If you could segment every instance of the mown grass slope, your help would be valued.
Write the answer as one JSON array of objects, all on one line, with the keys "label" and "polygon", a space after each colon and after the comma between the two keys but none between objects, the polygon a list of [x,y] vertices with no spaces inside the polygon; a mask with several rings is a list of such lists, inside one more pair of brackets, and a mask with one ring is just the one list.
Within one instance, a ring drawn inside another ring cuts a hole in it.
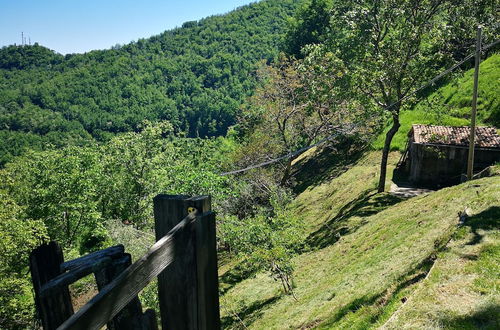
[{"label": "mown grass slope", "polygon": [[[410,298],[384,325],[383,329],[427,329],[434,328],[457,329],[500,329],[500,206],[498,202],[494,205],[476,213],[466,220],[463,227],[457,229],[452,239],[443,251],[438,254],[438,258],[426,278]],[[481,187],[483,183],[478,183],[477,190],[479,194],[483,193]]]},{"label": "mown grass slope", "polygon": [[[295,287],[296,300],[290,295],[283,295],[278,284],[265,274],[261,273],[237,283],[226,292],[221,301],[223,324],[225,328],[282,329],[293,328],[318,328],[359,329],[382,326],[418,287],[436,259],[440,261],[441,255],[439,251],[444,248],[457,229],[459,211],[469,208],[474,215],[479,215],[497,206],[500,200],[500,176],[490,177],[435,192],[408,200],[402,200],[388,194],[375,194],[374,190],[378,164],[378,153],[370,153],[335,179],[326,181],[303,191],[296,200],[297,209],[309,225],[309,250],[296,258]],[[392,158],[393,165],[397,158],[395,154]],[[498,293],[490,292],[493,297]]]}]

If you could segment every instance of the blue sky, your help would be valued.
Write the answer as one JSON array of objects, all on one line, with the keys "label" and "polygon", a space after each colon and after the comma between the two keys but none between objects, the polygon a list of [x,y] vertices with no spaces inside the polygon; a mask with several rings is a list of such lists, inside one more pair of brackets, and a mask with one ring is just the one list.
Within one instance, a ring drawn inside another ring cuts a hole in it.
[{"label": "blue sky", "polygon": [[32,43],[37,42],[62,54],[73,53],[80,53],[96,49],[105,49],[117,44],[124,44],[140,38],[146,38],[181,25],[184,21],[197,20],[207,16],[226,13],[238,7],[256,1],[254,0],[213,0],[208,1],[198,0],[51,0],[0,0],[0,47],[16,43],[21,45],[21,31]]}]

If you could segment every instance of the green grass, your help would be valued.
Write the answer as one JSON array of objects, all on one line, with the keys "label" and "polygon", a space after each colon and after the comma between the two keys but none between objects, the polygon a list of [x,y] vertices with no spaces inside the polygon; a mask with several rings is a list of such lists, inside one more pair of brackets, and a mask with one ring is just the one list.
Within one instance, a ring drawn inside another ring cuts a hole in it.
[{"label": "green grass", "polygon": [[[470,119],[471,106],[473,91],[473,78],[474,70],[470,69],[461,78],[456,79],[434,92],[425,102],[420,102],[415,109],[426,109],[432,104],[438,111],[449,114],[456,117]],[[499,127],[500,123],[500,54],[494,54],[482,62],[480,67],[478,101],[478,119],[487,124]]]},{"label": "green grass", "polygon": [[414,295],[386,324],[385,329],[400,329],[404,328],[419,329],[439,328],[450,329],[500,329],[500,208],[497,201],[497,206],[492,206],[472,216],[447,245],[447,249],[441,253],[428,277]]},{"label": "green grass", "polygon": [[[296,299],[283,293],[278,283],[264,273],[247,274],[232,261],[225,265],[221,279],[224,293],[221,297],[222,325],[228,329],[283,329],[292,328],[357,329],[380,328],[401,329],[448,328],[452,329],[498,328],[500,294],[499,289],[500,270],[498,264],[500,249],[499,219],[500,181],[500,167],[492,168],[492,176],[407,200],[386,193],[376,194],[375,189],[379,172],[380,152],[339,156],[311,149],[294,163],[298,196],[292,205],[306,223],[308,238],[303,253],[295,258],[294,282]],[[429,124],[458,126],[467,125],[472,91],[472,71],[468,71],[462,77],[444,85],[410,111],[401,113],[402,125],[391,146],[391,150],[404,150],[411,124]],[[499,125],[499,74],[500,54],[492,56],[482,63],[480,83],[479,124]],[[458,228],[458,212],[468,208],[472,216],[465,226]],[[400,154],[395,152],[390,154],[387,186]],[[381,150],[385,131],[373,144],[374,149]]]},{"label": "green grass", "polygon": [[[470,121],[467,119],[454,117],[446,114],[440,114],[436,112],[421,110],[423,109],[414,109],[416,110],[405,111],[400,114],[400,119],[401,127],[394,137],[391,144],[391,151],[399,151],[403,152],[405,150],[409,132],[413,124],[421,124],[451,126],[462,126],[469,125]],[[388,126],[376,139],[373,143],[373,148],[376,150],[382,150],[385,139],[385,135],[389,128]]]},{"label": "green grass", "polygon": [[[336,178],[306,189],[296,200],[297,211],[307,220],[310,234],[308,239],[311,249],[294,259],[296,269],[294,277],[296,300],[290,296],[282,294],[279,284],[262,272],[234,284],[221,298],[222,321],[225,328],[283,329],[288,328],[316,328],[363,329],[383,325],[395,311],[401,308],[402,301],[419,291],[419,284],[432,266],[436,256],[447,243],[455,231],[458,220],[457,213],[467,207],[475,214],[479,215],[498,204],[500,197],[500,176],[491,177],[449,188],[408,200],[400,200],[386,194],[374,194],[378,165],[379,153],[369,153],[355,165]],[[322,240],[317,240],[316,234],[324,233]],[[397,154],[392,156],[392,165],[397,159]],[[492,282],[487,282],[486,287],[490,287]],[[444,318],[453,316],[444,314]]]},{"label": "green grass", "polygon": [[[411,124],[427,124],[453,126],[461,126],[470,124],[470,118],[473,84],[473,70],[469,70],[461,77],[453,80],[437,90],[424,100],[420,102],[411,110],[402,112],[400,116],[401,127],[391,143],[391,150],[396,150],[403,151],[406,145],[407,135],[411,128]],[[500,128],[500,54],[494,54],[484,61],[480,67],[480,72],[478,106],[478,120],[480,125],[491,125]],[[377,150],[382,150],[385,138],[385,134],[389,128],[388,126],[385,131],[381,133],[373,143],[373,148]]]}]

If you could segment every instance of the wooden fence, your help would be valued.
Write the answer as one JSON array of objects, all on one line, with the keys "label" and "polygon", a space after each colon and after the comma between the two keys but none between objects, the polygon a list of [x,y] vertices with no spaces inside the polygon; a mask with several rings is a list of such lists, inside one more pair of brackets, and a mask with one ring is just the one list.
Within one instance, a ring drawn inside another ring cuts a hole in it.
[{"label": "wooden fence", "polygon": [[[164,195],[160,195],[154,198],[154,206],[156,242],[140,260],[131,265],[131,256],[125,253],[124,247],[120,245],[96,252],[74,260],[64,262],[61,248],[54,242],[41,246],[33,251],[30,257],[30,267],[32,275],[37,311],[44,329],[99,329],[106,325],[110,329],[135,329],[152,330],[157,329],[155,312],[149,309],[144,314],[137,294],[157,276],[162,329],[220,329],[215,222],[215,215],[211,210],[211,202],[208,196],[195,197]],[[74,314],[68,285],[90,274],[94,274],[100,292]]]}]

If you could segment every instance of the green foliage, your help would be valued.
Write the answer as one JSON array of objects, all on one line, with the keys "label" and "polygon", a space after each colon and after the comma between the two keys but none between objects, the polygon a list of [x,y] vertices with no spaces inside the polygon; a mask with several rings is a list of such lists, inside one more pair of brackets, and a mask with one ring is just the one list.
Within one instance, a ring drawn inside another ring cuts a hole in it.
[{"label": "green foliage", "polygon": [[[344,64],[335,54],[322,47],[308,46],[304,50],[305,58],[297,60],[283,56],[272,66],[262,65],[258,73],[263,84],[250,99],[248,106],[244,108],[238,127],[245,135],[244,145],[236,160],[242,166],[279,157],[310,145],[327,137],[332,145],[340,146],[344,140],[350,140],[350,146],[354,149],[363,144],[362,137],[369,138],[377,121],[372,119],[371,107],[365,107],[358,101],[349,97],[349,83],[346,78]],[[300,154],[296,154],[283,161],[285,165],[280,183],[284,186],[289,180],[292,162]]]},{"label": "green foliage", "polygon": [[330,24],[332,0],[310,0],[302,4],[294,16],[290,21],[288,30],[285,38],[284,47],[288,54],[292,55],[298,58],[303,56],[302,49],[307,45],[318,44],[323,43],[326,39],[330,28]]},{"label": "green foliage", "polygon": [[2,273],[0,280],[0,326],[4,329],[23,329],[32,328],[34,324],[34,303],[32,295],[32,286],[31,279],[27,276],[12,277],[14,274],[6,273]]},{"label": "green foliage", "polygon": [[[3,185],[15,201],[24,207],[24,213],[27,218],[41,221],[46,225],[50,238],[58,241],[64,246],[80,245],[81,251],[87,251],[100,246],[107,240],[104,234],[97,234],[103,231],[103,225],[107,220],[116,219],[142,227],[152,227],[152,198],[158,193],[185,194],[195,195],[210,194],[217,200],[223,200],[223,196],[231,191],[226,178],[217,175],[223,163],[223,148],[218,146],[226,143],[222,138],[209,140],[176,138],[172,132],[172,126],[166,122],[155,124],[145,122],[140,133],[127,133],[116,137],[102,146],[80,148],[70,147],[59,150],[40,152],[32,152],[9,163],[5,166]],[[88,244],[95,242],[94,247]]]},{"label": "green foliage", "polygon": [[2,190],[0,190],[0,254],[2,257],[0,259],[0,327],[3,328],[21,329],[29,327],[33,318],[33,300],[31,292],[31,288],[32,284],[28,275],[28,258],[31,250],[43,242],[47,237],[45,228],[42,222],[22,218],[22,209]]},{"label": "green foliage", "polygon": [[91,229],[87,229],[81,234],[79,251],[80,255],[84,255],[93,252],[106,248],[112,245],[112,241],[110,235],[105,227],[99,222],[95,227]]},{"label": "green foliage", "polygon": [[[323,27],[324,35],[319,35],[316,24],[305,24],[290,32],[288,40],[293,44],[288,49],[296,49],[302,46],[298,41],[302,35],[318,35],[315,39],[321,41],[323,47],[335,53],[344,64],[351,85],[348,89],[362,102],[380,109],[382,117],[386,116],[392,118],[392,126],[387,132],[384,144],[378,191],[384,191],[388,155],[393,137],[397,133],[400,126],[399,114],[401,110],[407,107],[416,88],[436,76],[439,71],[455,62],[457,55],[469,50],[471,46],[458,41],[472,36],[477,25],[485,22],[485,30],[489,30],[485,36],[486,42],[496,40],[500,34],[500,30],[494,19],[496,6],[491,0],[473,1],[435,0],[415,1],[410,0],[356,1],[336,1],[331,1],[331,8],[326,1],[317,9],[319,1],[312,1],[307,9],[298,12],[297,22],[324,22],[327,11],[330,16],[328,27]],[[480,6],[480,10],[473,9]],[[477,15],[480,11],[484,15]]]},{"label": "green foliage", "polygon": [[[470,124],[470,117],[472,96],[473,70],[469,70],[463,76],[455,78],[442,86],[426,97],[418,103],[410,110],[402,112],[400,116],[401,127],[394,137],[391,144],[391,150],[395,150],[404,151],[407,140],[407,135],[413,124],[426,124],[452,126],[464,126]],[[500,92],[498,63],[500,60],[500,55],[494,54],[482,63],[480,69],[480,77],[478,111],[479,124],[492,125],[496,127],[500,126],[500,123],[497,118],[500,112],[500,107],[497,96]],[[382,150],[386,133],[389,128],[387,127],[376,139],[373,143],[373,147],[377,150]]]},{"label": "green foliage", "polygon": [[0,69],[13,70],[23,70],[37,68],[50,68],[54,65],[61,63],[65,57],[52,51],[36,43],[32,46],[9,46],[3,47],[0,51]]},{"label": "green foliage", "polygon": [[44,222],[48,230],[50,238],[58,241],[64,246],[70,246],[77,243],[81,232],[91,230],[102,220],[98,207],[99,193],[99,185],[102,169],[99,154],[94,148],[82,148],[70,147],[56,151],[51,151],[40,153],[31,153],[8,164],[5,170],[7,182],[6,187],[11,195],[20,205],[25,206],[25,213],[27,218]]},{"label": "green foliage", "polygon": [[[167,121],[154,124],[145,121],[139,133],[125,133],[102,145],[85,147],[68,147],[57,150],[37,152],[32,151],[8,164],[1,170],[0,183],[0,260],[1,290],[0,325],[5,328],[23,327],[32,319],[33,305],[27,268],[27,255],[45,239],[54,240],[61,244],[68,258],[72,258],[119,243],[127,245],[137,243],[144,244],[146,250],[153,244],[148,240],[131,240],[126,237],[117,237],[111,224],[130,229],[136,235],[142,233],[135,228],[150,232],[153,227],[152,198],[160,193],[200,195],[209,194],[214,197],[214,210],[221,211],[225,208],[221,202],[236,194],[226,178],[218,175],[225,162],[225,154],[235,148],[234,142],[227,138],[207,139],[192,139],[176,137],[172,131],[172,126]],[[151,287],[145,294],[149,305],[155,305]],[[145,250],[134,256],[139,258]]]},{"label": "green foliage", "polygon": [[292,281],[293,266],[292,258],[298,251],[304,240],[304,225],[298,216],[289,208],[290,196],[282,192],[274,192],[270,201],[271,208],[258,210],[255,216],[244,219],[239,219],[235,216],[226,218],[221,225],[225,235],[225,241],[232,249],[236,256],[242,257],[249,268],[253,270],[266,269],[275,280],[280,280],[286,294],[293,290]]},{"label": "green foliage", "polygon": [[[235,123],[239,107],[256,86],[255,71],[258,60],[270,61],[277,56],[280,40],[285,31],[287,20],[293,13],[298,4],[298,0],[268,0],[241,7],[230,13],[187,23],[182,27],[114,49],[62,56],[40,46],[11,46],[0,49],[0,129],[18,133],[16,139],[23,140],[19,135],[28,135],[24,140],[37,139],[31,147],[38,150],[50,148],[50,144],[58,141],[59,145],[79,145],[90,136],[98,140],[107,141],[111,135],[122,132],[138,131],[143,120],[169,120],[177,132],[185,132],[191,137],[221,136],[225,134],[228,128]],[[0,160],[6,161],[22,152],[8,144],[0,143]],[[50,138],[48,134],[55,134],[58,139]]]}]

